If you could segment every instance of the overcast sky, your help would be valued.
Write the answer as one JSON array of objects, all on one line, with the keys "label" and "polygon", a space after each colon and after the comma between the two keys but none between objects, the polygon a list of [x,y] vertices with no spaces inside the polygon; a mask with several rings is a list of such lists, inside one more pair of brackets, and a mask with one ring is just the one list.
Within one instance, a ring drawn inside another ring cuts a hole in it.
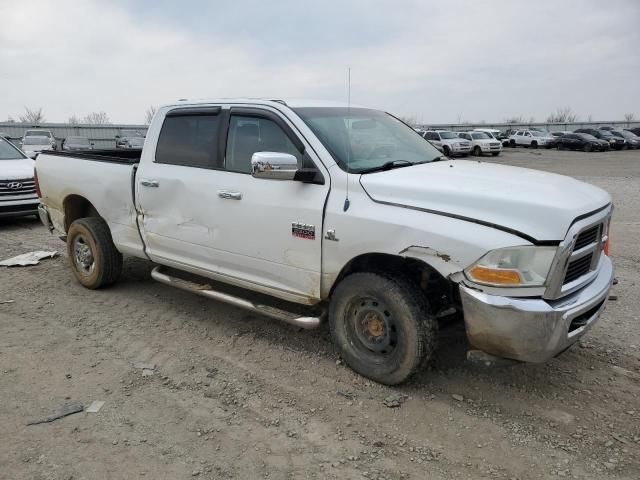
[{"label": "overcast sky", "polygon": [[66,121],[72,115],[82,116],[93,111],[105,111],[114,123],[142,123],[146,107],[182,99],[238,96],[346,100],[346,68],[352,68],[352,101],[430,123],[465,121],[500,121],[518,114],[542,121],[558,107],[571,106],[581,119],[616,120],[631,112],[640,118],[640,0],[523,1],[329,0],[130,1],[0,0],[0,121],[20,115],[27,107],[42,107],[47,121]]}]

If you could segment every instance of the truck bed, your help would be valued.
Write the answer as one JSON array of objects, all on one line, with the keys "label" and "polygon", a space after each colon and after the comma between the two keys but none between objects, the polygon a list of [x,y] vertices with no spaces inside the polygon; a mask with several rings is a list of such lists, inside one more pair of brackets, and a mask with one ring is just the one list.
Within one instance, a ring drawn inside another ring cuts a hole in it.
[{"label": "truck bed", "polygon": [[66,157],[96,161],[118,163],[130,165],[138,164],[140,160],[142,151],[141,149],[96,149],[92,150],[70,151],[47,151],[46,155]]}]

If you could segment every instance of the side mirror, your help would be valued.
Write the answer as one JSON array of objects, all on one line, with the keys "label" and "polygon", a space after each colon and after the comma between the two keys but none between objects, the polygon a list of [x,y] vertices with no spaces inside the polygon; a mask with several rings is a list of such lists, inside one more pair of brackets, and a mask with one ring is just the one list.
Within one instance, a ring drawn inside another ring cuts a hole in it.
[{"label": "side mirror", "polygon": [[95,146],[95,143],[94,142],[90,142],[90,146]]},{"label": "side mirror", "polygon": [[115,138],[118,139],[120,138],[120,135],[115,135]]},{"label": "side mirror", "polygon": [[252,176],[256,178],[278,180],[294,180],[298,167],[297,158],[290,154],[277,152],[256,152],[251,157]]}]

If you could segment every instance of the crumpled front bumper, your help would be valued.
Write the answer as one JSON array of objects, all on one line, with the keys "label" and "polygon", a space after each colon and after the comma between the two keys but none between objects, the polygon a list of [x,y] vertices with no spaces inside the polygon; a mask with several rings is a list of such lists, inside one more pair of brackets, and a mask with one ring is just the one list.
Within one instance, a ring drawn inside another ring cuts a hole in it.
[{"label": "crumpled front bumper", "polygon": [[558,300],[550,300],[526,298],[515,298],[492,295],[475,290],[461,284],[460,291],[467,334],[471,347],[496,356],[527,362],[543,362],[559,354],[573,344],[595,324],[605,306],[613,280],[614,272],[610,258],[603,255],[598,275],[592,282],[580,290]]}]

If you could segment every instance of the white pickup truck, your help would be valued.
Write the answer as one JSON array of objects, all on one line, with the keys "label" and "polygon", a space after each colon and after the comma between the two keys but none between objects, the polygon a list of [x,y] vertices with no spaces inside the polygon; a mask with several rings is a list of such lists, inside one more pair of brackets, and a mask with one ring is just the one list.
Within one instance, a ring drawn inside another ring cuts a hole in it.
[{"label": "white pickup truck", "polygon": [[471,351],[522,361],[543,362],[562,352],[592,327],[604,308],[614,275],[608,252],[608,230],[613,207],[606,191],[564,176],[476,161],[449,161],[410,127],[383,111],[351,106],[246,99],[175,103],[159,109],[150,126],[143,149],[79,152],[43,152],[36,160],[36,179],[42,204],[39,215],[45,225],[60,232],[66,241],[70,267],[80,283],[91,289],[115,283],[120,273],[123,254],[146,258],[157,264],[151,276],[158,281],[308,328],[318,327],[326,317],[338,352],[352,369],[383,384],[396,384],[405,380],[433,355],[440,321],[464,320]]}]

